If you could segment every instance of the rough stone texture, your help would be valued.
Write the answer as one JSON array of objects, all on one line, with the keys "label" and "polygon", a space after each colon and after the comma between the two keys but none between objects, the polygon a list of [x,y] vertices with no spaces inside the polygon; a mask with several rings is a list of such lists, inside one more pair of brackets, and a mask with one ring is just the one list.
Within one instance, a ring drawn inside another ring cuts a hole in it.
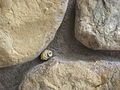
[{"label": "rough stone texture", "polygon": [[39,65],[35,67],[28,73],[20,86],[19,90],[93,90],[98,86],[102,84],[102,80],[100,76],[97,73],[93,72],[87,68],[85,67],[87,66],[82,65],[78,62],[71,62],[67,63],[58,61],[50,61],[42,65]]},{"label": "rough stone texture", "polygon": [[75,33],[75,37],[83,44],[89,48],[91,48],[97,50],[120,50],[120,0],[77,0],[76,11],[76,16]]},{"label": "rough stone texture", "polygon": [[22,65],[18,65],[9,67],[1,68],[0,71],[0,81],[1,85],[5,88],[1,90],[18,90],[18,87],[22,80],[26,72],[31,68],[37,65],[43,63],[41,62],[40,62],[39,58],[38,58],[34,60],[23,64]]},{"label": "rough stone texture", "polygon": [[0,90],[4,90],[5,89],[1,83],[0,84]]},{"label": "rough stone texture", "polygon": [[68,0],[25,0],[0,0],[0,67],[5,67],[7,66],[19,64],[24,62],[29,61],[33,59],[39,55],[42,50],[46,48],[49,43],[53,40],[54,36],[62,21],[67,7],[68,1]]},{"label": "rough stone texture", "polygon": [[[85,46],[75,39],[74,34],[74,26],[75,10],[74,5],[75,0],[70,0],[67,12],[61,26],[57,32],[55,38],[51,44],[47,48],[54,51],[55,56],[60,60],[62,61],[66,61],[68,64],[71,60],[74,64],[76,62],[80,62],[80,65],[85,66],[84,68],[86,68],[96,74],[102,77],[104,84],[98,86],[98,90],[120,90],[120,52],[106,51],[96,51],[86,48]],[[0,82],[5,89],[2,90],[18,90],[18,87],[22,80],[24,80],[23,78],[30,69],[34,70],[34,67],[39,64],[43,65],[42,61],[41,63],[38,57],[37,59],[31,61],[23,64],[24,65],[18,65],[10,67],[0,69]]]},{"label": "rough stone texture", "polygon": [[19,90],[120,90],[120,69],[120,62],[118,65],[117,62],[107,62],[103,60],[88,62],[83,61],[79,60],[75,62],[74,60],[70,61],[63,59],[65,61],[60,60],[60,58],[54,57],[54,60],[49,61],[40,65],[38,65],[28,72],[24,79],[19,87]]}]

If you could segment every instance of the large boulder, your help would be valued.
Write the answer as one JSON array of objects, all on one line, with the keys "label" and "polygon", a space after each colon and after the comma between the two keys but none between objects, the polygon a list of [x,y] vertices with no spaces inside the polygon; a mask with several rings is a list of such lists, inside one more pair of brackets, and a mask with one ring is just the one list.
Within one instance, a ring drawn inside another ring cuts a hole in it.
[{"label": "large boulder", "polygon": [[35,67],[26,75],[19,88],[19,90],[89,90],[94,90],[95,88],[96,87],[102,84],[102,80],[100,76],[98,74],[87,68],[85,67],[87,66],[82,65],[78,62],[63,62],[55,60],[56,61],[50,61],[41,65],[39,65]]},{"label": "large boulder", "polygon": [[120,50],[120,0],[77,0],[76,11],[76,16],[75,33],[75,37],[83,44],[89,48],[91,48],[97,50]]},{"label": "large boulder", "polygon": [[0,67],[4,67],[19,64],[28,61],[29,61],[33,59],[39,55],[43,49],[45,49],[48,44],[52,41],[54,37],[56,32],[60,25],[63,19],[67,6],[68,0],[0,0]]},{"label": "large boulder", "polygon": [[120,69],[120,63],[116,61],[115,61],[95,60],[97,61],[92,60],[91,62],[81,61],[82,60],[76,61],[68,61],[66,58],[66,61],[60,61],[63,59],[58,58],[54,58],[54,60],[49,61],[43,64],[38,65],[28,72],[25,76],[20,86],[19,85],[19,90],[120,90]]}]

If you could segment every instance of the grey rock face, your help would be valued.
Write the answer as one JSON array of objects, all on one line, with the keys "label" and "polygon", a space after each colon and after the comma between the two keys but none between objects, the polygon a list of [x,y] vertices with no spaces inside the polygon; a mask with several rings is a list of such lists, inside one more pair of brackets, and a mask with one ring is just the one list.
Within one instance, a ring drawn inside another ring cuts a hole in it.
[{"label": "grey rock face", "polygon": [[120,1],[118,0],[77,0],[76,13],[76,17],[75,32],[75,36],[77,39],[78,40],[86,46],[93,49],[98,50],[120,50]]},{"label": "grey rock face", "polygon": [[4,86],[0,83],[0,90],[5,90]]}]

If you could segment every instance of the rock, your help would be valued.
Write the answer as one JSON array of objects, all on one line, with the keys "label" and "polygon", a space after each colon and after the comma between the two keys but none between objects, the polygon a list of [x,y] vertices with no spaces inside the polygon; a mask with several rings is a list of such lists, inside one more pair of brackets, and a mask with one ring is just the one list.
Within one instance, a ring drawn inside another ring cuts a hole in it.
[{"label": "rock", "polygon": [[78,61],[72,61],[59,58],[54,58],[54,60],[51,60],[42,64],[38,65],[37,66],[32,68],[32,70],[28,71],[19,87],[19,90],[120,90],[120,69],[120,63],[116,61],[111,61],[99,60],[88,62],[80,60]]},{"label": "rock", "polygon": [[68,1],[69,0],[34,0],[30,1],[26,0],[0,0],[0,43],[0,67],[5,67],[18,64],[29,61],[35,58],[40,54],[42,50],[44,50],[47,46],[53,39],[57,30],[59,27],[62,21],[67,7]]},{"label": "rock", "polygon": [[56,61],[58,60],[52,61],[52,60],[40,65],[39,65],[35,67],[30,71],[28,73],[25,77],[21,84],[19,88],[19,90],[84,90],[94,90],[97,86],[101,85],[102,81],[101,77],[98,74],[87,68],[85,67],[87,66],[82,65],[78,62],[68,62]]},{"label": "rock", "polygon": [[118,0],[77,0],[76,11],[76,19],[75,32],[75,36],[79,42],[80,41],[83,44],[89,48],[91,48],[97,50],[120,50],[120,14],[119,16],[120,10],[120,1]]},{"label": "rock", "polygon": [[[57,52],[57,57],[60,56],[60,58],[59,62],[61,60],[65,62],[61,62],[63,63],[70,63],[72,64],[77,63],[75,64],[79,63],[80,66],[78,67],[82,67],[83,70],[79,73],[83,74],[82,73],[84,69],[85,72],[87,68],[90,72],[94,73],[91,75],[95,74],[95,76],[101,77],[102,84],[97,86],[95,89],[96,90],[120,90],[120,60],[120,52],[116,52],[110,51],[112,52],[104,51],[100,51],[94,50],[96,51],[87,48],[74,38],[74,4],[75,0],[69,0],[70,2],[64,21],[58,31],[54,40],[51,44],[51,48],[50,46],[49,49],[54,50],[55,56]],[[19,90],[18,87],[22,80],[25,82],[25,79],[23,79],[24,76],[27,77],[25,73],[27,72],[31,75],[30,79],[34,73],[33,73],[30,71],[28,71],[29,69],[33,71],[36,70],[34,67],[39,64],[41,64],[39,58],[37,60],[33,60],[22,65],[18,65],[0,69],[0,81],[5,88],[5,90]],[[82,89],[79,90],[85,90],[84,87],[87,86],[88,86],[87,90],[90,90],[91,88],[89,84],[81,81]],[[51,63],[49,61],[42,64]],[[42,70],[38,70],[39,72],[43,71],[43,69]],[[37,66],[38,68],[43,65],[39,65],[39,67]],[[24,83],[20,85],[22,87]],[[92,90],[94,90],[94,87],[92,87]],[[28,73],[27,75],[29,76]],[[34,79],[33,82],[34,84]],[[42,90],[41,87],[40,89]],[[47,89],[42,89],[45,90]],[[50,64],[46,64],[48,65]],[[76,70],[75,68],[74,70]],[[98,78],[97,80],[99,80]],[[27,79],[28,81],[28,78]],[[98,81],[97,82],[98,84]],[[38,85],[38,82],[37,83]],[[35,85],[36,87],[36,84]]]},{"label": "rock", "polygon": [[5,90],[4,86],[0,83],[0,90]]}]

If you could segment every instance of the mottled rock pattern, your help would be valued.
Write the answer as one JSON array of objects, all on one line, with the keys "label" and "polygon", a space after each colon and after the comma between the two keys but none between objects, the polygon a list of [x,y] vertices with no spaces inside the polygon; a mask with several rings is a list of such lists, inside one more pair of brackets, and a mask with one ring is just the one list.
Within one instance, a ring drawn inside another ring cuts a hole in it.
[{"label": "mottled rock pattern", "polygon": [[[20,86],[19,85],[19,90],[119,90],[120,88],[120,67],[120,63],[111,61],[100,60],[96,60],[96,61],[91,60],[91,62],[81,61],[82,60],[75,61],[71,58],[73,60],[67,59],[65,58],[61,60],[60,58],[55,57],[53,62],[52,60],[45,63],[32,68],[25,76]],[[75,60],[75,57],[74,58]],[[65,61],[62,61],[63,60]]]},{"label": "mottled rock pattern", "polygon": [[18,64],[29,61],[33,59],[39,55],[42,50],[46,48],[49,43],[53,40],[54,36],[62,21],[67,7],[68,0],[25,0],[0,0],[0,67],[4,67]]},{"label": "mottled rock pattern", "polygon": [[[56,55],[57,52],[57,56],[61,56],[58,58],[62,61],[66,61],[66,63],[69,63],[71,60],[74,64],[74,62],[78,61],[81,63],[79,64],[85,67],[83,68],[86,68],[94,73],[98,75],[102,78],[102,85],[98,86],[95,90],[120,90],[120,52],[106,51],[95,51],[87,48],[74,38],[74,17],[75,13],[74,4],[75,0],[68,0],[70,1],[67,12],[64,19],[62,24],[57,33],[55,38],[48,48],[53,50]],[[0,82],[5,89],[2,90],[18,90],[18,87],[21,82],[26,74],[24,73],[28,72],[29,68],[33,70],[36,65],[41,64],[45,64],[40,62],[39,58],[35,60],[33,60],[22,65],[18,65],[10,67],[0,69]],[[83,83],[85,87],[86,83]],[[90,89],[86,89],[89,90],[91,90]],[[92,89],[93,90],[93,87]]]},{"label": "mottled rock pattern", "polygon": [[76,16],[75,33],[75,37],[83,44],[89,48],[91,48],[97,50],[120,50],[120,0],[77,0],[76,11]]},{"label": "mottled rock pattern", "polygon": [[0,90],[5,90],[4,86],[0,83]]},{"label": "mottled rock pattern", "polygon": [[25,77],[25,78],[20,86],[19,90],[89,90],[87,89],[91,90],[95,89],[95,87],[99,86],[102,82],[102,80],[100,76],[97,73],[93,72],[84,66],[82,64],[81,66],[79,62],[66,62],[54,61],[50,61],[42,65],[39,65],[33,68]]}]

